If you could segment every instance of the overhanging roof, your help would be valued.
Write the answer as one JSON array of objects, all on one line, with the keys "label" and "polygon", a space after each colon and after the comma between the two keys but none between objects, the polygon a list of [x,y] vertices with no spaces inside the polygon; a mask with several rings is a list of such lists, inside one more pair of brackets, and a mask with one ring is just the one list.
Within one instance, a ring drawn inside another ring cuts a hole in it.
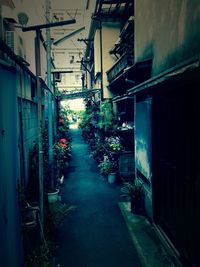
[{"label": "overhanging roof", "polygon": [[199,76],[200,68],[200,62],[199,55],[195,57],[191,58],[174,67],[170,68],[156,76],[149,79],[133,87],[127,91],[128,95],[133,95],[141,91],[143,91],[159,84],[163,84],[169,82],[169,83],[174,81],[179,82],[184,82],[185,78],[188,82],[189,80],[193,80],[192,75],[192,74],[200,80],[200,74]]},{"label": "overhanging roof", "polygon": [[109,82],[109,88],[114,91],[119,90],[119,86],[121,88],[124,88],[125,89],[120,91],[122,91],[127,90],[132,88],[133,84],[137,84],[149,78],[151,73],[152,63],[152,59],[150,58],[148,59],[147,59],[137,62],[131,66],[129,66],[126,68],[121,72],[115,78]]},{"label": "overhanging roof", "polygon": [[129,16],[133,14],[133,1],[127,0],[97,0],[94,15],[94,17],[100,19],[113,19],[120,20],[118,19],[126,20]]},{"label": "overhanging roof", "polygon": [[126,94],[125,94],[121,96],[117,96],[112,99],[112,102],[118,102],[132,99],[133,101],[134,97],[133,96],[129,96]]},{"label": "overhanging roof", "polygon": [[61,93],[58,97],[58,100],[61,101],[66,99],[70,99],[85,98],[94,96],[95,94],[101,90],[102,89],[84,89],[86,90],[74,91],[65,91]]}]

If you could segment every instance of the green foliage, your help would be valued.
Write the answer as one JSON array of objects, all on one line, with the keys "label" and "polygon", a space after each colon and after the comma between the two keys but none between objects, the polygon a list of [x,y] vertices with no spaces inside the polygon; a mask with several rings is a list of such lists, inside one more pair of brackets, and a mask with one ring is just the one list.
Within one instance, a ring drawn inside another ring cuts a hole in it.
[{"label": "green foliage", "polygon": [[106,138],[105,137],[105,142],[109,150],[113,150],[111,151],[117,152],[121,151],[123,148],[123,147],[121,143],[120,137],[116,136],[111,136]]},{"label": "green foliage", "polygon": [[60,142],[56,142],[53,147],[54,165],[54,172],[56,176],[57,179],[60,178],[61,175],[63,175],[65,170],[66,164],[70,159],[71,157],[71,146],[69,142],[64,138],[63,138],[58,141]]},{"label": "green foliage", "polygon": [[102,162],[98,165],[100,167],[100,171],[101,173],[106,175],[110,173],[116,172],[118,165],[117,167],[117,162],[113,159],[109,158],[109,156],[104,156],[104,158]]},{"label": "green foliage", "polygon": [[93,151],[91,153],[94,159],[99,163],[103,161],[104,155],[106,155],[108,153],[103,143],[101,142],[97,142],[96,142],[94,147],[93,145]]},{"label": "green foliage", "polygon": [[112,105],[109,100],[105,100],[101,103],[100,108],[100,114],[99,123],[98,123],[100,128],[105,130],[106,131],[113,130],[113,128],[115,125],[115,118],[113,112]]},{"label": "green foliage", "polygon": [[138,200],[141,199],[143,194],[142,189],[142,184],[136,179],[132,182],[124,182],[122,188],[121,187],[122,196],[124,196],[136,199]]},{"label": "green foliage", "polygon": [[59,119],[57,123],[57,139],[59,139],[64,138],[69,139],[69,121],[66,115],[61,115],[60,114]]},{"label": "green foliage", "polygon": [[49,217],[55,227],[59,226],[63,221],[65,217],[68,213],[76,208],[76,207],[71,205],[69,206],[64,203],[62,203],[58,201],[59,202],[51,203],[49,209],[50,207],[50,213]]},{"label": "green foliage", "polygon": [[[49,210],[47,207],[45,210],[45,228],[44,230],[45,234],[45,238],[43,241],[41,245],[40,244],[36,246],[27,253],[25,253],[25,262],[24,260],[25,267],[50,267],[54,266],[53,259],[54,253],[55,255],[56,246],[55,237],[57,228],[63,221],[70,211],[74,210],[77,207],[58,202],[54,203],[49,204]],[[24,232],[24,235],[28,235],[27,232]],[[31,242],[31,240],[28,241]]]},{"label": "green foliage", "polygon": [[93,128],[92,119],[94,114],[93,114],[91,109],[90,109],[86,110],[86,111],[82,113],[81,119],[79,125],[79,127],[82,131],[82,135],[85,140],[89,140],[89,139],[93,138]]},{"label": "green foliage", "polygon": [[48,247],[46,245],[42,245],[38,247],[33,250],[32,251],[32,252],[27,255],[25,255],[25,263],[24,261],[25,267],[51,267],[52,265],[51,255],[50,252],[49,247],[52,245],[48,244],[47,243]]}]

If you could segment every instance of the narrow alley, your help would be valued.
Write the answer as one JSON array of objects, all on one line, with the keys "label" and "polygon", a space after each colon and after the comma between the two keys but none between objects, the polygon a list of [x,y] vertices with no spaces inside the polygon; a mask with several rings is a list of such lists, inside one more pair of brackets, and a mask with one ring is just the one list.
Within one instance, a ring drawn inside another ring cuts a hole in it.
[{"label": "narrow alley", "polygon": [[88,145],[84,143],[79,129],[71,129],[72,141],[72,158],[68,172],[65,178],[64,187],[62,190],[62,201],[68,204],[74,205],[77,207],[67,215],[64,222],[60,227],[59,240],[60,246],[57,255],[57,266],[66,267],[68,266],[73,267],[109,267],[111,266],[120,267],[124,266],[129,267],[137,267],[141,266],[130,235],[118,205],[120,198],[119,186],[116,184],[108,184],[100,174],[99,169],[95,161],[91,157],[88,149]]},{"label": "narrow alley", "polygon": [[143,0],[40,0],[34,1],[0,0],[0,221],[0,267],[185,267],[200,267],[200,135],[199,119],[200,115],[200,0]]}]

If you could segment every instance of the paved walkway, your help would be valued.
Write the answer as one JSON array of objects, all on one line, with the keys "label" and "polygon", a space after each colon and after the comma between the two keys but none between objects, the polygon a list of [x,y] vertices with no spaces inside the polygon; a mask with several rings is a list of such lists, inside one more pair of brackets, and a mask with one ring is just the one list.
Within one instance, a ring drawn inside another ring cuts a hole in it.
[{"label": "paved walkway", "polygon": [[118,205],[120,198],[119,186],[115,184],[108,184],[99,173],[99,170],[95,161],[90,156],[87,145],[83,142],[79,129],[71,129],[72,139],[72,158],[69,169],[62,192],[62,200],[68,204],[78,206],[75,210],[71,211],[60,228],[60,232],[59,239],[60,247],[58,251],[56,260],[57,266],[64,267],[141,267],[138,256],[132,241],[130,234]]}]

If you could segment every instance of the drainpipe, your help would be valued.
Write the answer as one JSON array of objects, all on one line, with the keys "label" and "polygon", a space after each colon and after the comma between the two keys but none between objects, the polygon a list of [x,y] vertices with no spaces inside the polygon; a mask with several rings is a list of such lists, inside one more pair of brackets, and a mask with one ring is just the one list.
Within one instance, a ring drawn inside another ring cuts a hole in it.
[{"label": "drainpipe", "polygon": [[100,56],[101,72],[101,102],[103,99],[103,54],[102,39],[102,24],[101,20],[99,20],[100,26]]},{"label": "drainpipe", "polygon": [[[50,171],[50,186],[53,187],[54,185],[52,170],[53,151],[52,146],[53,148],[53,134],[52,115],[52,96],[51,91],[50,93],[52,87],[51,80],[51,43],[50,32],[50,28],[47,28],[46,31],[46,47],[47,47],[46,51],[46,55],[47,73],[47,85],[50,90],[49,92],[48,90],[48,163]],[[50,23],[50,0],[46,0],[46,23]]]},{"label": "drainpipe", "polygon": [[25,161],[24,144],[24,134],[23,117],[23,103],[22,86],[22,73],[20,72],[20,94],[19,114],[19,118],[20,136],[20,158],[21,176],[20,185],[25,186]]}]

